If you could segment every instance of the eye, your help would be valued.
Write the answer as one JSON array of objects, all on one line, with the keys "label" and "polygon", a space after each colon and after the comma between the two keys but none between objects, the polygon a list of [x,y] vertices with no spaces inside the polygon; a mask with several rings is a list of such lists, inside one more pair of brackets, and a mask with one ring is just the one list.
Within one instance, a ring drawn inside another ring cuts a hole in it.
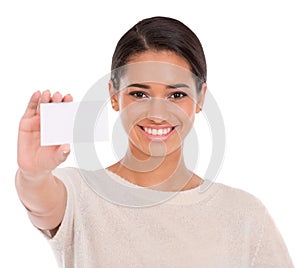
[{"label": "eye", "polygon": [[187,97],[187,94],[183,92],[175,92],[171,94],[170,97],[172,99],[181,99],[185,97],[186,95]]},{"label": "eye", "polygon": [[147,96],[144,92],[140,91],[135,91],[131,92],[128,94],[138,99],[147,98]]}]

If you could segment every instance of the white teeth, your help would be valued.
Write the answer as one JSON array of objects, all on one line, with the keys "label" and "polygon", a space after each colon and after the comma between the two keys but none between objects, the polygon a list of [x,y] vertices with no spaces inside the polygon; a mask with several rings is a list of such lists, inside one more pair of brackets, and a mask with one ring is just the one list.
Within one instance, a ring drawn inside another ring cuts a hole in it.
[{"label": "white teeth", "polygon": [[157,129],[153,129],[144,127],[144,129],[143,127],[144,131],[151,135],[158,136],[164,135],[168,134],[171,130],[171,128]]}]

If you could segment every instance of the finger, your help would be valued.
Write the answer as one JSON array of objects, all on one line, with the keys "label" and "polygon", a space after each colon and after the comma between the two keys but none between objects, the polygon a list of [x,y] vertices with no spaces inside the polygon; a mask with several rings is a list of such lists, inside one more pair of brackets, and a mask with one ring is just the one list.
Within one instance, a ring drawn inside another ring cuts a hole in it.
[{"label": "finger", "polygon": [[43,103],[49,103],[50,101],[50,96],[51,94],[49,90],[45,90],[47,91],[43,91],[39,100],[39,103],[37,109],[37,114],[40,114],[40,104]]},{"label": "finger", "polygon": [[38,91],[34,93],[33,94],[30,99],[27,107],[23,116],[24,117],[31,117],[35,115],[37,111],[38,106],[40,97],[42,92]]},{"label": "finger", "polygon": [[43,91],[41,97],[41,103],[48,103],[50,101],[50,97],[51,95],[50,90],[45,90],[47,91]]},{"label": "finger", "polygon": [[68,94],[64,96],[62,100],[64,102],[72,102],[73,100],[73,98],[71,94]]},{"label": "finger", "polygon": [[57,93],[54,93],[50,101],[51,102],[61,102],[63,98],[60,92],[55,92]]}]

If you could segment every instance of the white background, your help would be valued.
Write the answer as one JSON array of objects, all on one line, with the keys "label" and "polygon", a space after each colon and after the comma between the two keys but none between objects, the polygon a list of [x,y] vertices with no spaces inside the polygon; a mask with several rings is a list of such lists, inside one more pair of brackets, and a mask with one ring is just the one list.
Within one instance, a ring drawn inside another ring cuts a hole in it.
[{"label": "white background", "polygon": [[[218,103],[224,118],[227,136],[226,155],[217,181],[246,190],[261,199],[274,219],[290,251],[295,267],[300,267],[299,244],[300,235],[299,226],[300,183],[299,160],[300,142],[299,117],[300,91],[299,82],[300,54],[299,28],[300,22],[299,10],[297,1],[287,0],[283,1],[197,1],[197,6],[188,1],[140,1],[136,2],[116,1],[27,1],[1,1],[0,8],[1,45],[0,56],[1,127],[0,156],[1,163],[0,190],[1,233],[0,242],[0,267],[57,267],[51,250],[44,238],[32,226],[15,192],[14,183],[14,175],[17,168],[16,161],[16,146],[18,122],[33,91],[48,89],[72,94],[78,102],[93,83],[109,72],[112,53],[120,36],[138,21],[148,16],[161,15],[175,17],[190,27],[199,37],[206,53],[208,68],[208,86]],[[73,165],[73,154],[65,165]]]}]

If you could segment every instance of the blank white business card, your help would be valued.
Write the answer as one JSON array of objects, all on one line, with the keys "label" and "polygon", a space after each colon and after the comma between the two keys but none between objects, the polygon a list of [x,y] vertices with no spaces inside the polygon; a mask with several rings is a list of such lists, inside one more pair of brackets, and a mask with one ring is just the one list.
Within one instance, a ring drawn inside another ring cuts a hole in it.
[{"label": "blank white business card", "polygon": [[98,101],[90,101],[88,102],[77,102],[55,103],[48,103],[40,105],[41,146],[57,145],[69,143],[91,142],[102,141],[109,141],[109,134],[108,115],[107,108],[104,102]]}]

